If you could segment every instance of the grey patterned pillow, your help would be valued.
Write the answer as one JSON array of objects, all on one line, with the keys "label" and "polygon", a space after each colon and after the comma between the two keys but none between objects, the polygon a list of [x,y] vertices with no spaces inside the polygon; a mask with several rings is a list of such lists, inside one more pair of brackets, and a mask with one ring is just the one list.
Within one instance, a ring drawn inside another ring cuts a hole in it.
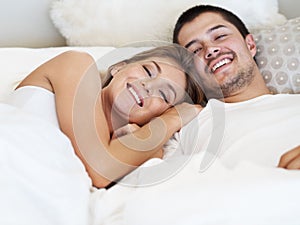
[{"label": "grey patterned pillow", "polygon": [[272,29],[256,31],[252,31],[257,45],[257,54],[256,59],[265,81],[272,93],[300,93],[300,22],[300,17],[288,20],[285,24],[273,27]]}]

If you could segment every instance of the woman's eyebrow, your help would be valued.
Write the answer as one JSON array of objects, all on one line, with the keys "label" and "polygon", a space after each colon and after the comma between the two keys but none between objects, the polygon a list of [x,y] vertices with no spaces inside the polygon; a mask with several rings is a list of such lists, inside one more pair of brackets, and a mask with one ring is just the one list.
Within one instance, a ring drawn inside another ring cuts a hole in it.
[{"label": "woman's eyebrow", "polygon": [[174,101],[176,98],[177,94],[174,87],[169,83],[167,85],[170,89],[172,93],[173,91],[174,97]]},{"label": "woman's eyebrow", "polygon": [[161,69],[159,65],[154,61],[151,61],[155,66],[159,73],[161,73]]},{"label": "woman's eyebrow", "polygon": [[[167,86],[171,91],[172,92],[174,93],[174,99],[176,99],[177,95],[177,94],[174,87],[169,83],[168,82]],[[155,61],[151,61],[155,66],[157,69],[160,74],[161,72],[161,68]]]}]

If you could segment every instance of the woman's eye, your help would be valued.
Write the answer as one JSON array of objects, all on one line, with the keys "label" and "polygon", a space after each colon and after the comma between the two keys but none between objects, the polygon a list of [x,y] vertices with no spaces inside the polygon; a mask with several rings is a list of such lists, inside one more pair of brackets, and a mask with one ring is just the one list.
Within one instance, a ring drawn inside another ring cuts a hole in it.
[{"label": "woman's eye", "polygon": [[147,67],[143,65],[143,68],[151,79],[152,75],[153,76],[151,72]]},{"label": "woman's eye", "polygon": [[169,104],[169,101],[165,93],[161,90],[159,90],[160,94],[165,102],[168,104]]}]

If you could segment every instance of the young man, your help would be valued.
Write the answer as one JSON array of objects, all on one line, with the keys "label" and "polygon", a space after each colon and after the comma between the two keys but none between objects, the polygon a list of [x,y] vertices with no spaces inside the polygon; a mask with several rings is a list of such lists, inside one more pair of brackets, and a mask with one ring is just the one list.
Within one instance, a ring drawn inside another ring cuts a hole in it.
[{"label": "young man", "polygon": [[180,145],[183,152],[188,153],[205,150],[209,153],[203,160],[203,168],[208,166],[218,154],[224,163],[232,166],[242,160],[249,160],[259,164],[282,167],[289,169],[300,169],[300,142],[298,132],[300,128],[300,95],[294,94],[271,95],[263,79],[255,60],[256,46],[253,36],[249,32],[244,24],[236,15],[222,8],[206,5],[200,5],[189,9],[180,16],[175,26],[172,41],[185,47],[196,55],[196,61],[200,76],[203,81],[203,88],[209,101],[205,110],[200,113],[197,119],[181,130],[180,137]]}]

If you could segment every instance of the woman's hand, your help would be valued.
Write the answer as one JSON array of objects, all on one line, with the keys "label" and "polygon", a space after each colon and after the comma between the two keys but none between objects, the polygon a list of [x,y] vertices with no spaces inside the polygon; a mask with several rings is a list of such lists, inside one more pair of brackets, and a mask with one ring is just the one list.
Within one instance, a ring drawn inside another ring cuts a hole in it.
[{"label": "woman's hand", "polygon": [[[119,138],[126,135],[131,134],[141,128],[136,124],[128,124],[114,131],[112,138],[113,139]],[[163,149],[160,150],[159,150],[154,154],[153,154],[152,158],[162,158],[163,156]]]},{"label": "woman's hand", "polygon": [[132,133],[140,128],[137,124],[128,124],[114,131],[112,138],[113,139],[126,135]]},{"label": "woman's hand", "polygon": [[300,169],[300,145],[282,155],[280,159],[278,167],[281,167],[287,169]]},{"label": "woman's hand", "polygon": [[180,120],[178,124],[179,125],[178,130],[188,123],[198,115],[198,113],[204,108],[200,105],[195,104],[191,104],[184,102],[182,103],[177,105],[167,110],[163,115],[172,118],[172,117],[177,118]]},{"label": "woman's hand", "polygon": [[[204,108],[202,107],[203,106],[186,103],[184,103],[186,102],[179,104],[167,110],[164,114],[167,116],[173,116],[180,117],[182,122],[181,126],[185,125],[198,115],[198,113]],[[137,130],[141,128],[141,127],[136,124],[128,124],[114,131],[112,138],[113,139],[130,134]]]}]

